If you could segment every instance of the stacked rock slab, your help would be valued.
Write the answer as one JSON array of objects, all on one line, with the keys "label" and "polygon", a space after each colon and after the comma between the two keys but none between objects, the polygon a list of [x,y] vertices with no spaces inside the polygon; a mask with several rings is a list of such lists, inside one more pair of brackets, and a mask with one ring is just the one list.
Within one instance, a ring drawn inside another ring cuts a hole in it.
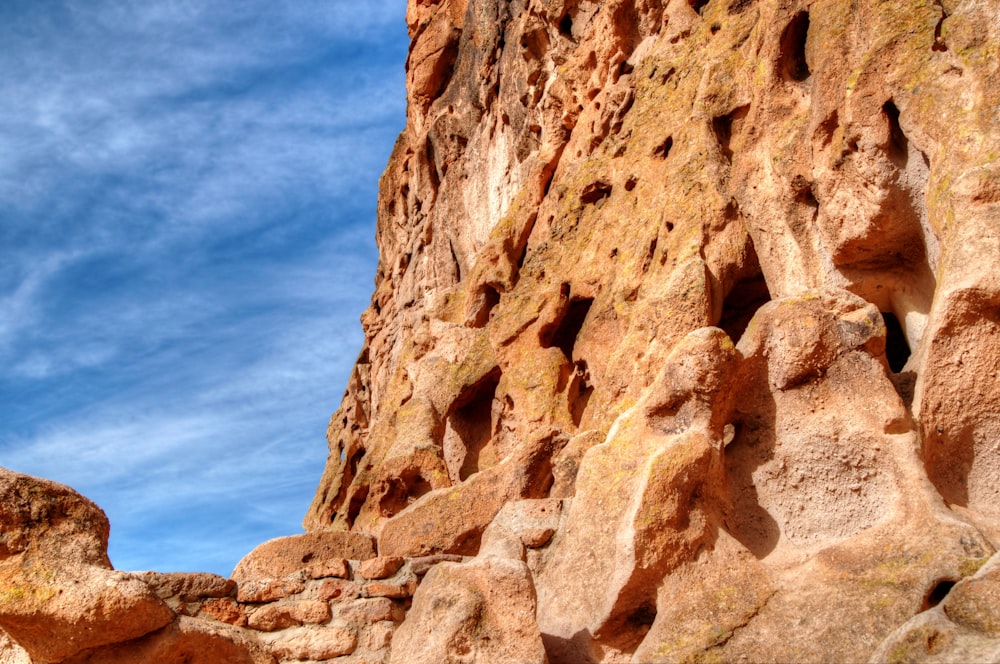
[{"label": "stacked rock slab", "polygon": [[232,577],[115,572],[106,560],[107,521],[96,506],[64,486],[0,471],[0,662],[548,662],[552,664],[700,661],[996,661],[1000,651],[1000,280],[1000,6],[978,0],[409,0],[408,119],[381,181],[377,235],[380,257],[373,303],[362,318],[367,339],[328,432],[330,458],[305,522],[308,533],[266,542],[241,561]]}]

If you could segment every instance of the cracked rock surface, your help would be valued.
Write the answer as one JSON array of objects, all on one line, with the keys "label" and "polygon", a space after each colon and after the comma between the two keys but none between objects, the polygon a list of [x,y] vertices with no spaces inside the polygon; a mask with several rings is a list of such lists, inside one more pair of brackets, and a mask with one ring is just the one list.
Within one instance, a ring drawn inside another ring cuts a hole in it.
[{"label": "cracked rock surface", "polygon": [[1000,655],[1000,565],[1000,171],[1000,6],[986,0],[409,0],[408,116],[379,186],[377,287],[362,320],[366,341],[327,433],[331,453],[301,535],[271,540],[247,555],[230,580],[204,575],[127,574],[111,571],[106,558],[107,522],[96,507],[67,488],[9,473],[0,480],[0,662],[126,661],[147,652],[166,661],[635,663],[689,661],[996,661]]}]

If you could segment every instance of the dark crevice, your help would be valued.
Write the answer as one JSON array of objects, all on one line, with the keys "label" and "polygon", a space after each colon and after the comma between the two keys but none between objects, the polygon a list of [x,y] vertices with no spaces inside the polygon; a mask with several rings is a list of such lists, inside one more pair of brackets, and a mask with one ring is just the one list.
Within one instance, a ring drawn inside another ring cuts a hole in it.
[{"label": "dark crevice", "polygon": [[752,277],[738,281],[732,288],[723,301],[722,312],[718,325],[735,342],[741,338],[753,316],[759,308],[771,300],[771,295],[763,275],[759,272]]},{"label": "dark crevice", "polygon": [[572,39],[573,37],[572,31],[573,27],[573,18],[567,13],[560,21],[558,27],[560,34],[567,38]]},{"label": "dark crevice", "polygon": [[594,388],[590,381],[589,369],[586,360],[579,360],[574,363],[574,372],[569,391],[569,401],[572,419],[575,426],[579,428],[594,391]]},{"label": "dark crevice", "polygon": [[673,145],[673,137],[667,137],[663,142],[655,147],[652,153],[654,158],[665,159],[668,157]]},{"label": "dark crevice", "polygon": [[925,611],[938,605],[943,601],[956,584],[956,581],[952,579],[942,579],[935,582],[928,591],[923,602],[921,610]]},{"label": "dark crevice", "polygon": [[577,338],[593,303],[593,298],[571,299],[565,312],[547,343],[542,346],[559,348],[570,362],[574,361],[573,354]]},{"label": "dark crevice", "polygon": [[810,20],[808,11],[799,11],[791,20],[782,33],[780,41],[779,60],[779,73],[786,82],[805,82],[811,75],[806,56],[806,47]]},{"label": "dark crevice", "polygon": [[886,356],[889,366],[893,373],[900,373],[904,368],[911,354],[911,350],[899,320],[892,312],[881,312],[886,328]]},{"label": "dark crevice", "polygon": [[[723,283],[718,285],[723,288],[721,305],[716,303],[718,319],[716,326],[722,329],[734,342],[738,342],[745,332],[751,320],[758,310],[772,299],[771,294],[760,266],[759,260],[751,238],[748,234],[742,256],[728,277],[723,277]],[[734,202],[732,214],[738,217],[739,211]]]},{"label": "dark crevice", "polygon": [[603,180],[599,180],[586,186],[581,192],[580,197],[581,203],[587,205],[594,204],[609,196],[613,188],[611,184]]},{"label": "dark crevice", "polygon": [[[451,406],[451,411],[447,418],[446,437],[452,437],[461,443],[463,458],[458,474],[460,481],[464,481],[479,471],[484,451],[492,440],[493,428],[493,404],[502,374],[498,367],[476,384],[466,389]],[[491,460],[487,465],[493,465]]]},{"label": "dark crevice", "polygon": [[689,4],[694,11],[700,14],[702,13],[703,8],[707,5],[709,0],[688,0]]},{"label": "dark crevice", "polygon": [[453,243],[449,239],[449,245],[450,253],[456,277],[456,282],[462,281],[462,273],[461,264],[456,253]]},{"label": "dark crevice", "polygon": [[356,520],[367,498],[369,491],[369,485],[363,485],[351,496],[346,516],[346,521],[348,526],[352,526]]},{"label": "dark crevice", "polygon": [[641,271],[644,275],[648,271],[656,252],[658,244],[658,237],[654,237],[650,242],[641,267]]},{"label": "dark crevice", "polygon": [[943,23],[949,16],[942,6],[938,3],[939,8],[941,11],[941,15],[935,27],[934,34],[934,42],[932,46],[932,50],[938,52],[943,52],[948,50],[948,48],[942,37],[942,33]]},{"label": "dark crevice", "polygon": [[432,490],[431,483],[421,475],[418,469],[410,469],[409,471],[388,480],[388,488],[379,501],[379,511],[382,517],[390,518]]},{"label": "dark crevice", "polygon": [[491,313],[500,300],[500,293],[495,287],[489,284],[483,284],[476,295],[477,300],[476,305],[475,314],[472,320],[467,323],[470,327],[477,328],[483,328],[489,321]]},{"label": "dark crevice", "polygon": [[626,180],[625,187],[626,191],[630,192],[634,190],[638,181],[636,177],[632,176]]},{"label": "dark crevice", "polygon": [[900,114],[899,110],[892,100],[888,100],[882,107],[888,123],[888,143],[886,147],[887,153],[890,159],[898,168],[903,169],[906,167],[908,159],[908,146],[909,142],[901,127],[899,122]]},{"label": "dark crevice", "polygon": [[714,118],[712,122],[712,127],[720,148],[720,151],[727,163],[731,163],[733,155],[732,144],[732,140],[734,132],[738,132],[743,120],[749,112],[749,106],[745,105],[737,108],[725,115]]}]

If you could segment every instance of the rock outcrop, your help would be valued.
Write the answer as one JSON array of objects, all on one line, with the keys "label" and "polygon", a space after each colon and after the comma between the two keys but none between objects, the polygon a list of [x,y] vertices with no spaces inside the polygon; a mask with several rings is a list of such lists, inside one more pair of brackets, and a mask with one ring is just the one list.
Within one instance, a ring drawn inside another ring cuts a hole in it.
[{"label": "rock outcrop", "polygon": [[1000,655],[1000,561],[1000,246],[1000,8],[978,0],[409,0],[408,116],[381,183],[377,234],[380,256],[373,303],[362,318],[367,339],[327,433],[331,454],[301,535],[267,542],[244,558],[229,581],[208,575],[127,574],[111,570],[105,553],[107,524],[97,507],[64,487],[7,473],[0,476],[0,661],[427,662],[920,661],[996,660]]},{"label": "rock outcrop", "polygon": [[[998,539],[998,344],[1000,181],[1000,20],[993,4],[967,1],[796,0],[410,1],[409,117],[381,183],[378,234],[380,261],[373,304],[363,317],[367,342],[328,434],[332,453],[305,526],[371,534],[392,555],[455,554],[487,559],[498,551],[525,560],[537,598],[536,621],[550,662],[718,660],[780,661],[865,660],[895,643],[915,644],[913,616],[941,615],[940,634],[970,629],[949,614],[950,588],[980,587],[970,576],[993,555]],[[516,506],[545,503],[550,511],[544,528],[516,526]],[[414,648],[408,617],[394,646]]]}]

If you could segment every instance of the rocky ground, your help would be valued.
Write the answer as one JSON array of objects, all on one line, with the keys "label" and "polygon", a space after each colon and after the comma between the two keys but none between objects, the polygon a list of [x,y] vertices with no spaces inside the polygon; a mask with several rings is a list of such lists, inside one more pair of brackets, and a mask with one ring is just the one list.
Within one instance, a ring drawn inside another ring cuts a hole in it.
[{"label": "rocky ground", "polygon": [[1000,412],[1000,8],[991,0],[409,0],[408,120],[380,184],[377,288],[363,322],[367,338],[340,408],[330,422],[330,458],[301,535],[264,543],[239,564],[232,578],[112,571],[106,557],[107,522],[98,508],[65,487],[6,472],[0,479],[0,662],[352,662],[819,662],[1000,661]]}]

